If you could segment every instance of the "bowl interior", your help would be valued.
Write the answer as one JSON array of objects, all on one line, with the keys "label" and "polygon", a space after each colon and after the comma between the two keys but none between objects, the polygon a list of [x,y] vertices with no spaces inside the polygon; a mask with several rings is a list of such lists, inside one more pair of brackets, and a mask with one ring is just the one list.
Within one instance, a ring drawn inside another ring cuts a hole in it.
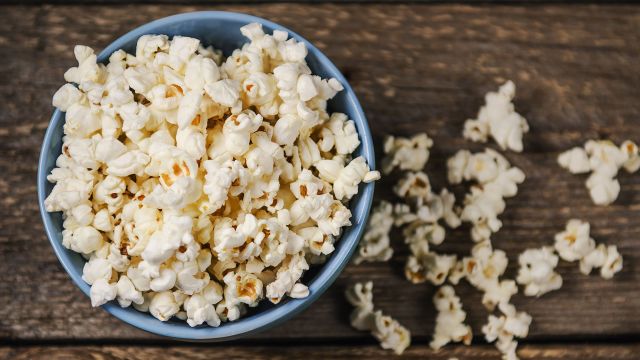
[{"label": "bowl interior", "polygon": [[[335,279],[350,259],[365,226],[373,195],[373,184],[363,184],[350,203],[353,225],[345,230],[336,245],[336,249],[325,264],[314,266],[305,274],[303,282],[309,286],[310,296],[304,299],[286,299],[276,306],[264,300],[257,308],[250,309],[246,316],[234,322],[224,323],[217,328],[203,326],[192,328],[182,321],[161,322],[150,315],[131,308],[122,308],[115,302],[106,303],[103,308],[123,321],[149,332],[184,340],[222,340],[235,338],[273,326],[291,317],[305,308],[318,298]],[[355,121],[361,144],[354,154],[364,156],[373,170],[375,164],[373,145],[365,116],[352,90],[344,77],[330,61],[315,47],[298,35],[279,25],[263,19],[243,14],[223,12],[197,12],[172,16],[149,23],[126,34],[115,41],[100,53],[98,60],[106,63],[110,54],[119,49],[134,53],[137,40],[143,34],[159,34],[188,36],[200,39],[202,43],[222,50],[226,56],[247,41],[240,33],[239,28],[251,22],[260,22],[267,33],[277,29],[286,31],[299,41],[305,42],[309,50],[307,62],[313,73],[325,78],[336,77],[346,88],[327,104],[331,112],[343,112]],[[38,190],[41,213],[49,239],[61,263],[79,288],[88,296],[90,288],[81,278],[85,260],[78,254],[63,247],[61,243],[62,221],[61,213],[47,213],[42,203],[53,187],[45,178],[55,166],[56,158],[60,155],[63,132],[64,114],[57,109],[53,115],[43,144],[38,172]]]}]

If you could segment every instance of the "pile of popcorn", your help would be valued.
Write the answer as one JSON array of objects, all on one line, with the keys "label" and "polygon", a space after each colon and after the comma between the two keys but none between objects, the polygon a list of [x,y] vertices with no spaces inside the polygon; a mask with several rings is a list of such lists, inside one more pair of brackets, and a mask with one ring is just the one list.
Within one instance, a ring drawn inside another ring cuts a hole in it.
[{"label": "pile of popcorn", "polygon": [[[565,230],[557,234],[554,245],[525,250],[518,257],[519,267],[516,279],[503,279],[509,260],[505,252],[493,247],[491,237],[503,227],[499,217],[506,209],[505,199],[517,196],[518,186],[526,180],[524,172],[511,164],[502,154],[489,148],[475,153],[461,149],[447,160],[447,178],[451,185],[467,184],[467,192],[461,205],[457,205],[455,197],[447,188],[435,193],[424,169],[434,142],[425,134],[418,134],[410,138],[388,136],[384,145],[385,156],[381,161],[385,175],[397,169],[403,172],[394,188],[399,202],[393,203],[383,201],[374,209],[354,263],[388,261],[393,254],[389,233],[393,227],[403,227],[402,234],[410,252],[405,265],[405,277],[414,284],[428,282],[439,287],[433,298],[437,314],[434,334],[430,346],[436,351],[450,342],[460,342],[469,345],[473,337],[471,327],[465,323],[466,315],[452,285],[457,285],[463,279],[483,293],[482,303],[490,314],[481,330],[488,343],[493,341],[505,360],[517,360],[517,338],[526,338],[533,318],[525,312],[518,311],[511,303],[511,298],[518,293],[518,285],[522,285],[524,295],[537,297],[561,287],[563,282],[561,275],[555,271],[560,259],[570,262],[579,261],[581,272],[588,275],[593,269],[600,269],[601,277],[609,279],[622,269],[623,261],[615,245],[597,244],[590,236],[589,223],[574,219],[568,222]],[[463,136],[473,141],[486,142],[490,134],[502,150],[523,151],[523,134],[530,130],[527,121],[515,111],[512,102],[516,86],[509,80],[496,92],[488,93],[476,119],[465,121]],[[609,142],[589,141],[585,150],[577,148],[560,156],[559,163],[574,173],[593,171],[592,178],[605,176],[611,182],[621,166],[631,173],[640,168],[638,148],[628,140],[619,148]],[[446,232],[445,225],[450,229],[456,229],[462,223],[470,224],[470,237],[475,243],[468,256],[459,258],[455,255],[441,254],[431,249],[445,242]],[[352,295],[372,286],[370,282],[364,285],[359,283],[347,290],[347,298],[354,307],[351,325],[359,329],[372,329],[359,323],[364,306]],[[596,203],[611,203],[611,187],[590,178],[587,184]],[[392,349],[400,354],[407,347],[396,343]],[[389,348],[388,342],[382,347]]]},{"label": "pile of popcorn", "polygon": [[[46,211],[64,213],[63,245],[87,258],[82,277],[91,286],[91,305],[98,306],[115,299],[122,307],[132,306],[163,321],[176,317],[194,325],[219,326],[222,321],[234,321],[265,298],[276,304],[286,296],[302,298],[310,292],[300,279],[310,265],[322,263],[331,252],[344,227],[351,225],[347,203],[358,191],[358,184],[379,179],[379,172],[370,170],[364,158],[350,155],[360,144],[354,123],[343,113],[327,113],[327,102],[344,88],[336,79],[324,79],[312,74],[305,61],[307,48],[280,30],[266,35],[259,24],[248,24],[240,30],[250,41],[223,61],[221,53],[187,36],[144,35],[138,39],[135,55],[119,50],[112,54],[107,65],[97,63],[93,49],[76,45],[74,52],[79,65],[65,72],[67,83],[54,94],[53,105],[66,112],[62,153],[48,178],[55,186],[45,201]],[[388,320],[382,316],[379,321],[386,327]]]}]

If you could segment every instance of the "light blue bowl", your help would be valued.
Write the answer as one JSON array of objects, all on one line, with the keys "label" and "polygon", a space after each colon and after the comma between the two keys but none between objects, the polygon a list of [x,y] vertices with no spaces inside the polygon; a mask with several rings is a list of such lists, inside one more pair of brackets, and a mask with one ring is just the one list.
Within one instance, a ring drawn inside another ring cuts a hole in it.
[{"label": "light blue bowl", "polygon": [[[283,300],[279,305],[273,305],[266,301],[238,321],[225,323],[216,328],[202,326],[191,328],[185,322],[176,320],[161,322],[147,313],[139,312],[132,308],[121,308],[115,301],[102,306],[105,310],[121,320],[145,331],[177,339],[196,341],[220,341],[234,339],[273,327],[296,315],[314,302],[334,281],[347,264],[355,249],[364,229],[372,202],[374,187],[372,183],[361,185],[359,192],[351,201],[352,226],[345,230],[333,253],[325,264],[315,266],[304,276],[304,282],[309,286],[310,294],[307,298]],[[307,62],[313,73],[325,78],[336,77],[345,88],[329,103],[329,110],[346,113],[355,122],[362,145],[356,150],[356,155],[363,155],[373,169],[375,160],[373,144],[365,115],[351,87],[333,63],[314,46],[299,35],[279,25],[261,18],[239,13],[209,11],[181,14],[154,21],[138,28],[117,39],[99,54],[98,61],[106,62],[110,54],[119,49],[135,54],[136,39],[145,34],[185,35],[199,39],[205,44],[222,50],[226,56],[247,41],[240,33],[240,27],[253,22],[261,23],[266,32],[277,30],[287,31],[292,37],[306,44],[308,51]],[[42,203],[53,187],[45,178],[51,172],[60,153],[63,133],[64,113],[56,109],[46,132],[39,161],[37,182],[40,210],[47,235],[60,262],[78,287],[88,296],[91,289],[81,278],[85,260],[78,254],[63,247],[61,242],[62,220],[61,213],[47,213]]]}]

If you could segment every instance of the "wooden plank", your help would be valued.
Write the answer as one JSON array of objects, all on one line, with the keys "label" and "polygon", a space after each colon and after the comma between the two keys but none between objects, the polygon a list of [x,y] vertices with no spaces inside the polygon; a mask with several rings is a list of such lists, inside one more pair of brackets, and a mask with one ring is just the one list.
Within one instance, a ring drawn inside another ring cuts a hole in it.
[{"label": "wooden plank", "polygon": [[[393,354],[374,345],[350,346],[270,346],[266,347],[242,346],[188,346],[166,347],[122,346],[74,346],[65,347],[49,346],[0,347],[0,360],[36,360],[41,359],[52,360],[75,359],[114,359],[140,360],[157,358],[190,360],[243,359],[348,359],[355,358],[378,359],[389,359]],[[636,344],[621,345],[524,345],[517,351],[521,359],[552,360],[558,359],[569,360],[617,360],[636,359],[640,346]],[[456,346],[447,347],[436,353],[423,344],[410,347],[402,356],[403,359],[418,359],[447,360],[453,357],[466,360],[486,360],[499,358],[499,352],[490,345],[475,345],[470,347]]]},{"label": "wooden plank", "polygon": [[[217,2],[220,4],[236,5],[249,4],[280,3],[313,4],[339,3],[366,4],[377,4],[384,3],[393,4],[397,3],[402,4],[410,3],[425,4],[439,4],[443,3],[456,4],[540,4],[567,3],[567,0],[348,0],[344,1],[328,0],[226,0]],[[208,0],[136,0],[132,1],[120,0],[14,0],[4,0],[2,4],[7,5],[94,5],[110,5],[133,4],[147,5],[160,4],[169,4],[173,5],[180,4],[188,5],[197,4],[208,4]],[[593,0],[579,0],[578,3],[593,3]],[[607,3],[628,3],[628,1],[620,0]]]},{"label": "wooden plank", "polygon": [[[507,274],[515,275],[517,254],[527,248],[549,244],[570,216],[591,221],[596,240],[618,245],[625,258],[625,269],[612,281],[580,275],[575,264],[562,263],[559,269],[565,280],[564,288],[539,299],[516,297],[516,304],[533,315],[532,340],[591,338],[640,335],[640,326],[636,314],[640,313],[640,271],[633,265],[640,260],[640,225],[637,221],[640,177],[621,174],[622,192],[619,200],[609,208],[593,207],[583,186],[584,177],[569,175],[554,164],[558,152],[605,133],[618,142],[627,138],[640,140],[640,104],[636,98],[640,82],[640,6],[514,6],[326,5],[274,4],[255,6],[118,6],[3,7],[0,13],[0,79],[0,180],[0,304],[0,338],[10,340],[120,339],[137,340],[157,338],[127,326],[102,311],[91,308],[88,299],[72,284],[52,253],[39,220],[34,181],[39,148],[51,112],[50,97],[63,80],[62,73],[73,64],[72,46],[78,42],[100,49],[125,31],[151,20],[174,13],[208,9],[247,12],[279,22],[302,34],[321,48],[349,78],[366,111],[376,141],[386,133],[409,134],[426,130],[437,141],[428,170],[437,189],[444,184],[444,159],[460,148],[481,149],[461,139],[462,122],[476,113],[484,94],[509,77],[518,84],[517,109],[528,118],[533,131],[525,137],[525,153],[507,156],[528,174],[519,196],[509,200],[503,230],[495,236],[495,245],[507,251],[512,263]],[[395,257],[388,263],[349,267],[330,290],[310,309],[282,326],[254,338],[259,339],[341,338],[347,341],[368,339],[368,335],[351,330],[347,321],[349,309],[341,294],[352,281],[372,279],[376,282],[375,301],[380,308],[399,319],[426,343],[433,329],[432,286],[407,284],[401,270],[407,253],[400,237],[394,236]],[[457,288],[476,334],[488,315],[479,303],[480,295],[466,284]],[[465,230],[453,231],[441,250],[464,255],[471,244]],[[377,188],[378,198],[390,198],[389,188],[394,178],[387,178]]]}]

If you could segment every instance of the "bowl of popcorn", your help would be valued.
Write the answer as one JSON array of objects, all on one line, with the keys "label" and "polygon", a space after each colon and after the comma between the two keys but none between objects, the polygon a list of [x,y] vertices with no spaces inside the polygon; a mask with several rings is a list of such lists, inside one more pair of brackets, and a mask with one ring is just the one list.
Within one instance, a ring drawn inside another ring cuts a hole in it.
[{"label": "bowl of popcorn", "polygon": [[117,39],[98,55],[88,46],[75,46],[74,53],[78,63],[63,75],[67,82],[53,95],[54,112],[42,146],[38,175],[39,202],[46,233],[61,264],[95,307],[100,306],[121,320],[152,333],[187,340],[227,340],[265,329],[294,316],[315,301],[332,283],[351,258],[366,222],[373,197],[373,182],[381,176],[374,169],[373,143],[364,113],[347,81],[325,55],[303,38],[273,22],[243,14],[220,12],[198,12],[173,16],[148,23]]}]

